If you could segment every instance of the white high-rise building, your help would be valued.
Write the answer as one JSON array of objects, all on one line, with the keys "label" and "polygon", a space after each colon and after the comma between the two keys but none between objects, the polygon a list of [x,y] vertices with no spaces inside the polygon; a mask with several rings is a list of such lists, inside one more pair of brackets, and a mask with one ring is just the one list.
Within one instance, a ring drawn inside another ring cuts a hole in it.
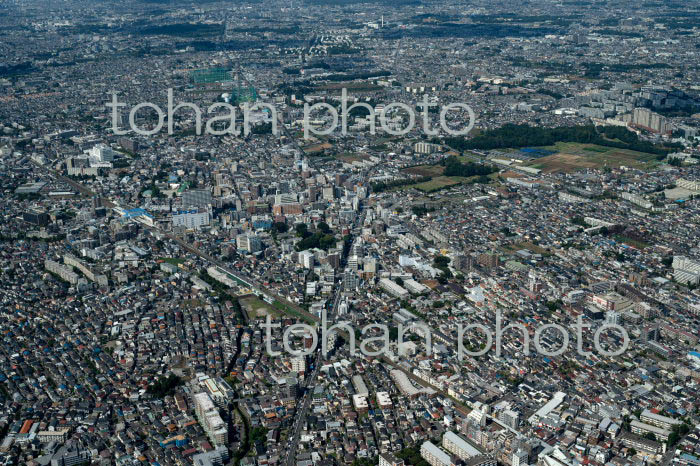
[{"label": "white high-rise building", "polygon": [[518,449],[517,451],[513,453],[512,462],[512,466],[527,466],[528,464],[528,459],[529,455],[528,455],[527,451],[526,451],[522,449]]},{"label": "white high-rise building", "polygon": [[262,244],[260,239],[258,236],[249,234],[241,234],[243,235],[238,235],[236,239],[237,243],[237,250],[244,251],[250,253],[254,253],[259,252],[262,248]]},{"label": "white high-rise building", "polygon": [[315,262],[315,258],[313,252],[309,251],[310,250],[300,251],[299,256],[299,262],[304,268],[309,269],[313,268]]},{"label": "white high-rise building", "polygon": [[498,419],[505,425],[513,429],[517,429],[520,421],[520,413],[509,409],[505,409],[498,413]]},{"label": "white high-rise building", "polygon": [[198,393],[193,396],[196,417],[209,438],[216,446],[225,445],[228,441],[228,432],[227,428],[210,396],[206,392]]},{"label": "white high-rise building", "polygon": [[302,373],[306,371],[306,362],[305,357],[301,356],[298,356],[291,359],[292,372]]},{"label": "white high-rise building", "polygon": [[209,214],[207,211],[200,212],[196,210],[189,211],[180,211],[172,215],[172,223],[173,227],[184,227],[188,229],[197,229],[209,225],[210,221]]},{"label": "white high-rise building", "polygon": [[676,182],[677,187],[683,188],[692,191],[700,191],[700,181],[694,180],[678,179]]},{"label": "white high-rise building", "polygon": [[621,313],[616,311],[610,311],[606,313],[606,322],[610,324],[616,325],[620,325],[621,324],[623,319]]},{"label": "white high-rise building", "polygon": [[104,144],[97,144],[88,151],[88,155],[90,159],[99,162],[113,162],[116,152],[108,146]]},{"label": "white high-rise building", "polygon": [[674,256],[672,264],[674,277],[679,283],[688,284],[698,284],[700,281],[700,262],[688,258],[684,256]]}]

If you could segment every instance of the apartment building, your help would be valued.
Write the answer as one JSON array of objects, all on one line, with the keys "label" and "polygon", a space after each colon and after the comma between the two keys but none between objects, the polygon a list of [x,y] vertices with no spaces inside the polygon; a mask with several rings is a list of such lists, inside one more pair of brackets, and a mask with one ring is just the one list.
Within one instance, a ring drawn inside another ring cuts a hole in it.
[{"label": "apartment building", "polygon": [[654,413],[647,409],[643,411],[640,417],[640,420],[645,423],[668,430],[672,430],[673,427],[681,424],[682,422],[676,419]]},{"label": "apartment building", "polygon": [[427,441],[422,444],[420,452],[422,458],[432,466],[452,466],[456,464],[451,458],[450,455],[445,452],[431,442]]},{"label": "apartment building", "polygon": [[228,431],[226,425],[219,414],[217,409],[210,396],[206,392],[198,393],[193,396],[196,416],[200,424],[212,442],[217,446],[226,445],[228,438]]}]

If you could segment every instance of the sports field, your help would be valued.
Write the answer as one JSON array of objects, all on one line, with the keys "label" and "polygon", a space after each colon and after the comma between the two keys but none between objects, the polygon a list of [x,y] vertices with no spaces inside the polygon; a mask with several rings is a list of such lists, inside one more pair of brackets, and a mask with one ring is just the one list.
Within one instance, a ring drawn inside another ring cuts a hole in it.
[{"label": "sports field", "polygon": [[268,315],[273,316],[278,316],[280,313],[270,305],[258,298],[254,296],[250,296],[245,298],[239,299],[239,302],[246,311],[251,318],[264,317]]}]

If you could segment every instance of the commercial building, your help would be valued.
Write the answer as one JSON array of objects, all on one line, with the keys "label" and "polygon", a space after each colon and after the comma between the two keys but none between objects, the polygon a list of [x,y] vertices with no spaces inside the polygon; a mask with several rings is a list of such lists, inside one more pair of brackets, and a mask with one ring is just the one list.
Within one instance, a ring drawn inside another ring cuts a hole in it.
[{"label": "commercial building", "polygon": [[623,311],[629,308],[633,305],[633,302],[627,298],[615,292],[602,295],[595,295],[591,297],[592,302],[602,309],[608,311]]},{"label": "commercial building", "polygon": [[179,211],[173,214],[172,219],[172,227],[183,227],[189,229],[197,229],[210,224],[210,217],[207,211],[190,210],[186,211]]}]

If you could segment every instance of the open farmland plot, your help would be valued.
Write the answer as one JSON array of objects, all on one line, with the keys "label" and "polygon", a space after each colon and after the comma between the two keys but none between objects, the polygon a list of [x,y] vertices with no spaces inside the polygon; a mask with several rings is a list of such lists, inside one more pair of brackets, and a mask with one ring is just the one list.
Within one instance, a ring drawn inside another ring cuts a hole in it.
[{"label": "open farmland plot", "polygon": [[469,178],[457,177],[453,177],[439,176],[429,181],[409,186],[425,192],[429,192],[436,191],[443,188],[460,184]]},{"label": "open farmland plot", "polygon": [[364,154],[352,153],[344,153],[336,156],[337,159],[347,163],[360,162],[370,159],[368,158],[370,157]]},{"label": "open farmland plot", "polygon": [[567,143],[558,143],[547,148],[558,150],[558,153],[527,162],[526,166],[538,168],[547,173],[571,172],[589,168],[599,169],[607,166],[612,168],[623,166],[642,169],[649,169],[656,165],[656,155],[625,149],[612,148],[593,144]]},{"label": "open farmland plot", "polygon": [[429,176],[433,177],[442,175],[444,171],[444,167],[437,165],[417,165],[419,166],[410,167],[403,169],[402,172],[410,175],[425,176]]}]

